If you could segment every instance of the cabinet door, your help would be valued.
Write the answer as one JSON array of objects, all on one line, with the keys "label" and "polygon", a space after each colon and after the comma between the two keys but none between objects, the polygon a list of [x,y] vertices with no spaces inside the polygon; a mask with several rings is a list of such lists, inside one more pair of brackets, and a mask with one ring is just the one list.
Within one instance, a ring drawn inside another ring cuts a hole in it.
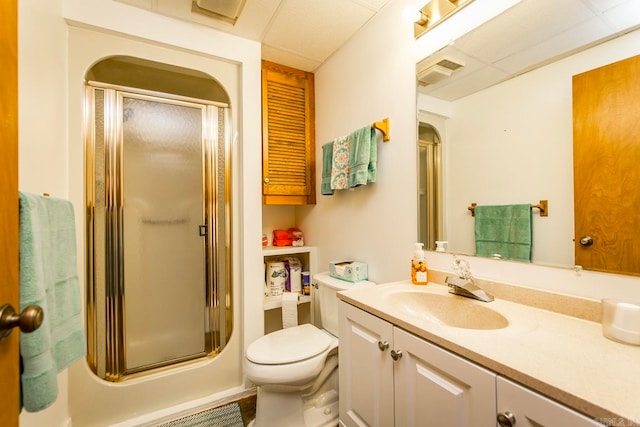
[{"label": "cabinet door", "polygon": [[389,354],[392,347],[393,328],[391,324],[341,301],[339,307],[339,408],[341,424],[345,426],[369,426],[388,427],[394,425],[393,396],[393,362]]},{"label": "cabinet door", "polygon": [[515,419],[515,426],[520,427],[569,427],[603,426],[601,424],[543,396],[502,377],[497,377],[497,404],[498,414],[511,413]]},{"label": "cabinet door", "polygon": [[495,427],[496,421],[495,374],[426,341],[395,327],[394,332],[394,350],[403,354],[394,365],[395,391],[395,425],[405,427],[445,426],[450,427]]},{"label": "cabinet door", "polygon": [[266,61],[262,61],[262,109],[263,131],[263,204],[315,204],[315,155],[314,74]]}]

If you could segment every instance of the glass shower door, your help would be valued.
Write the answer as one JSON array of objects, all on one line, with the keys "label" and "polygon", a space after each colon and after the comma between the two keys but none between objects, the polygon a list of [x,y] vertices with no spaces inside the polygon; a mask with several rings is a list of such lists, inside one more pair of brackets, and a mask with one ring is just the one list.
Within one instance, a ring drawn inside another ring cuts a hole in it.
[{"label": "glass shower door", "polygon": [[122,128],[120,145],[121,155],[121,228],[123,273],[122,290],[124,301],[123,323],[124,329],[124,372],[135,371],[141,368],[205,354],[205,340],[206,228],[204,206],[204,124],[205,106],[120,93]]},{"label": "glass shower door", "polygon": [[117,382],[128,376],[206,357],[215,357],[227,344],[233,329],[233,299],[231,269],[230,112],[228,106],[210,101],[146,91],[134,91],[93,82],[87,89],[86,129],[87,217],[87,361],[98,377]]}]

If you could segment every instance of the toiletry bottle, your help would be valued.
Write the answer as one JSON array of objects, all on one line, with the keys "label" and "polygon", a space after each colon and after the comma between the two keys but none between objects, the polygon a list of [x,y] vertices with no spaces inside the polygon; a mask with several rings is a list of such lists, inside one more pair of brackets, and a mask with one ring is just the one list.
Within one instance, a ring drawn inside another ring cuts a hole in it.
[{"label": "toiletry bottle", "polygon": [[415,243],[415,249],[413,258],[411,261],[411,280],[413,284],[418,285],[427,285],[428,281],[427,276],[427,271],[425,255],[423,248],[423,243]]}]

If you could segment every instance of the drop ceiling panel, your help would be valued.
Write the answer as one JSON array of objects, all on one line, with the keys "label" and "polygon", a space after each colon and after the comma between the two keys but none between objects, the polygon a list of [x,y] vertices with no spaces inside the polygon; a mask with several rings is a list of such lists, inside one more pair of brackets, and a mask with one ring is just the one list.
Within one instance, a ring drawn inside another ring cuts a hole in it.
[{"label": "drop ceiling panel", "polygon": [[472,52],[489,63],[494,63],[516,53],[536,45],[543,41],[577,25],[593,17],[594,13],[579,0],[537,0],[535,1],[525,1],[492,20],[490,25],[484,25],[474,32],[473,36],[465,37],[455,43],[461,49],[467,52]]},{"label": "drop ceiling panel", "polygon": [[508,74],[494,67],[489,66],[485,66],[473,72],[461,76],[454,83],[439,87],[427,93],[432,96],[448,101],[453,101],[498,83],[508,78]]},{"label": "drop ceiling panel", "polygon": [[375,11],[379,11],[390,1],[388,0],[351,0],[355,2],[369,7]]},{"label": "drop ceiling panel", "polygon": [[304,57],[292,52],[283,50],[263,44],[262,47],[262,59],[296,68],[302,70],[314,70],[321,65],[322,62]]},{"label": "drop ceiling panel", "polygon": [[625,30],[629,28],[636,27],[640,24],[640,1],[636,0],[629,0],[627,1],[607,10],[603,13],[603,17],[611,26],[616,32]]},{"label": "drop ceiling panel", "polygon": [[360,4],[349,0],[325,0],[319,1],[297,0],[283,0],[283,3],[266,34],[263,42],[267,45],[287,51],[296,52],[307,58],[319,61],[323,61],[339,47],[343,44],[363,25],[375,14],[371,9]]},{"label": "drop ceiling panel", "polygon": [[635,0],[583,0],[588,3],[594,7],[600,12],[603,12],[610,9],[615,8],[620,5],[626,3],[633,3],[638,2]]},{"label": "drop ceiling panel", "polygon": [[608,36],[610,32],[609,28],[600,18],[592,18],[592,19],[533,46],[529,48],[516,53],[502,60],[495,63],[496,66],[513,74],[523,73],[522,72],[544,64],[569,52],[574,52],[588,44],[595,43],[596,41]]}]

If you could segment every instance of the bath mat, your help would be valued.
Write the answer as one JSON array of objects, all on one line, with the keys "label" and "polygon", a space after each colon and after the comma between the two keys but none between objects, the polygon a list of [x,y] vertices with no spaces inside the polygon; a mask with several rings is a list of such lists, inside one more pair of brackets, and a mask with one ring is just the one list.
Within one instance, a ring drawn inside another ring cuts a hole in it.
[{"label": "bath mat", "polygon": [[245,427],[243,420],[239,404],[235,402],[230,404],[220,407],[204,411],[165,423],[159,425],[158,427],[203,427],[207,426],[216,427]]}]

